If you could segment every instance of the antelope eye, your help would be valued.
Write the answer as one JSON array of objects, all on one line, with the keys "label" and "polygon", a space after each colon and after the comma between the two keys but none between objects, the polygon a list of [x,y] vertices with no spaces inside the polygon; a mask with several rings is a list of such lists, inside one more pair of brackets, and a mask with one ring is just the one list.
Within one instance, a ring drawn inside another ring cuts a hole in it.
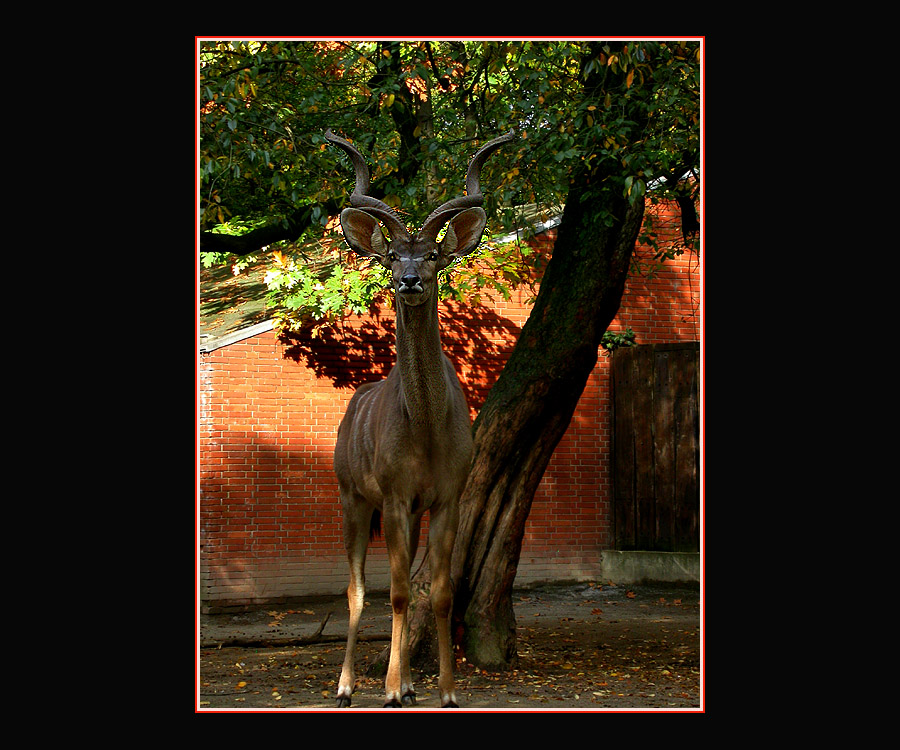
[{"label": "antelope eye", "polygon": [[387,255],[387,258],[390,262],[394,262],[398,260],[398,258],[397,254],[393,251],[389,251]]},{"label": "antelope eye", "polygon": [[439,255],[437,251],[433,251],[427,256],[427,260],[432,261],[437,261],[439,257]]}]

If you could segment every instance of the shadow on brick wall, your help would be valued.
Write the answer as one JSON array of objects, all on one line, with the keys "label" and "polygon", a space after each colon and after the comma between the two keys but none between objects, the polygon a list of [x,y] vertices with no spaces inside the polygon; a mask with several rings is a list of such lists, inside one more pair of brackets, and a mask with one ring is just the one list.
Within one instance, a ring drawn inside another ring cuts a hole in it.
[{"label": "shadow on brick wall", "polygon": [[393,318],[382,319],[379,315],[371,318],[342,324],[337,327],[305,328],[298,332],[286,332],[281,335],[280,340],[285,346],[284,357],[303,365],[314,372],[317,378],[329,380],[338,388],[357,388],[364,383],[385,378],[393,365],[394,325]]},{"label": "shadow on brick wall", "polygon": [[[312,370],[317,378],[330,380],[335,387],[354,389],[365,383],[385,379],[395,362],[395,321],[392,311],[375,310],[370,317],[350,320],[338,326],[283,334],[281,340],[285,347],[284,356]],[[456,367],[470,406],[478,409],[502,370],[520,332],[519,324],[497,314],[496,310],[484,305],[466,305],[447,303],[441,306],[440,317],[443,348]]]},{"label": "shadow on brick wall", "polygon": [[478,411],[484,402],[488,392],[499,376],[509,357],[521,331],[521,325],[498,314],[494,308],[483,305],[465,305],[448,303],[442,311],[442,340],[445,351],[455,365],[470,408]]}]

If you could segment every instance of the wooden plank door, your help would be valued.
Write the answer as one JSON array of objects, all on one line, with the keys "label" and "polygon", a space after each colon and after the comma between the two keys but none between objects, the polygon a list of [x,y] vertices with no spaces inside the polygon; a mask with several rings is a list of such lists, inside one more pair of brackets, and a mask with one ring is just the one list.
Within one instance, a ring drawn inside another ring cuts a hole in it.
[{"label": "wooden plank door", "polygon": [[613,416],[613,493],[614,535],[616,548],[622,550],[671,551],[699,552],[699,342],[650,345],[619,349],[614,352],[612,366]]}]

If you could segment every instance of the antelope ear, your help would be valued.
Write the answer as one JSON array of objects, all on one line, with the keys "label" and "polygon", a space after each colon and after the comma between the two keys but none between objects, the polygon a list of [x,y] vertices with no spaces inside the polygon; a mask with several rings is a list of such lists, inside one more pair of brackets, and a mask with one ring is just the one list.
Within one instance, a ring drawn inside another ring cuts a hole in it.
[{"label": "antelope ear", "polygon": [[363,256],[373,258],[385,265],[388,246],[381,229],[379,220],[364,211],[353,208],[346,208],[341,212],[340,221],[345,238],[353,251]]},{"label": "antelope ear", "polygon": [[474,207],[462,211],[449,221],[445,235],[440,244],[441,252],[440,268],[445,267],[455,260],[473,251],[479,245],[486,223],[486,215],[483,209],[479,207]]}]

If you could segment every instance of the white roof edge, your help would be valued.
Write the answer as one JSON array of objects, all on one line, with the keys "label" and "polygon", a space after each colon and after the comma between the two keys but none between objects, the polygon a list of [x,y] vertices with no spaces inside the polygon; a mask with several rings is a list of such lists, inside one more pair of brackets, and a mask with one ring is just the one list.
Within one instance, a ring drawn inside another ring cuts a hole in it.
[{"label": "white roof edge", "polygon": [[[540,222],[533,224],[530,228],[535,235],[558,226],[561,222],[562,215],[560,214],[551,218],[544,222]],[[526,229],[521,229],[501,237],[493,238],[491,240],[500,243],[512,242],[526,235]]]},{"label": "white roof edge", "polygon": [[274,321],[271,319],[224,335],[219,337],[201,337],[201,341],[199,351],[202,353],[207,353],[268,331],[274,329]]}]

